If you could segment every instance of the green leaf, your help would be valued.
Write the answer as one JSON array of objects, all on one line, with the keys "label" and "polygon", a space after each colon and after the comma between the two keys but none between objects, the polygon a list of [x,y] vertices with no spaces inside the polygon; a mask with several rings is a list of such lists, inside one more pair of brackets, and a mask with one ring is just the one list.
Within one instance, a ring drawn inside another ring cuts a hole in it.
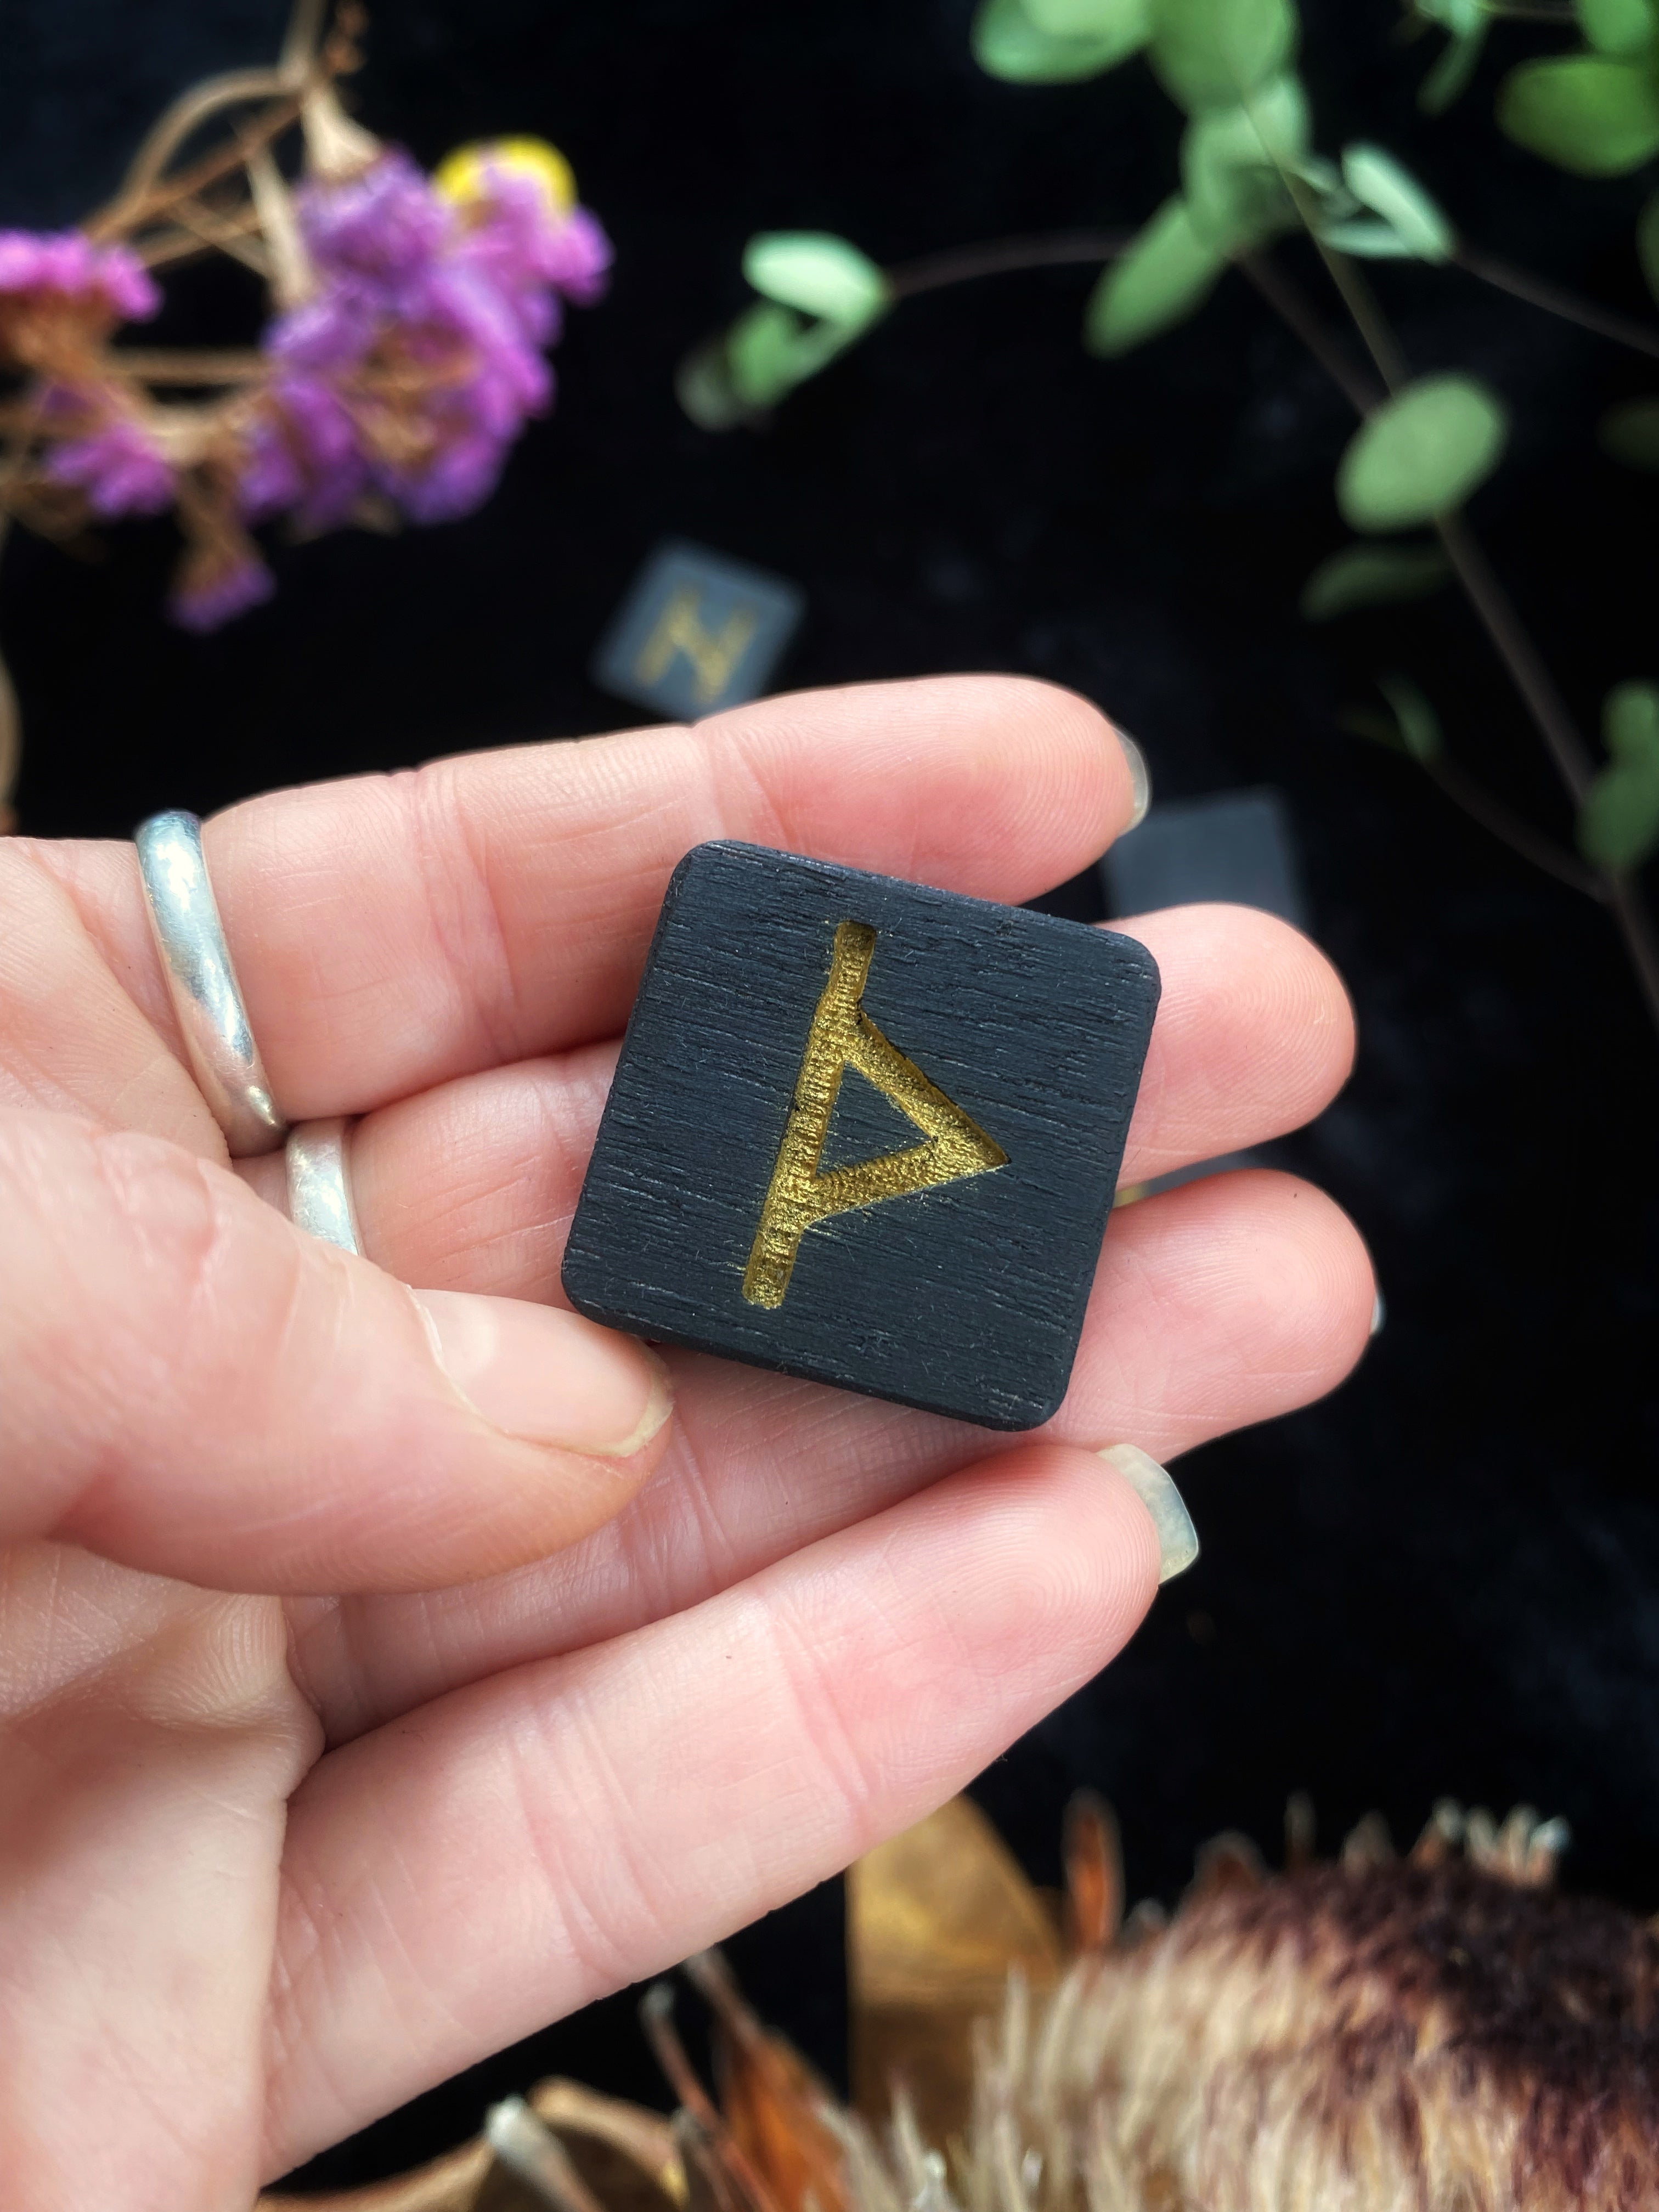
[{"label": "green leaf", "polygon": [[1600,53],[1630,58],[1644,53],[1655,40],[1656,21],[1647,0],[1575,0],[1575,9],[1580,27],[1588,43]]},{"label": "green leaf", "polygon": [[1300,599],[1300,611],[1309,622],[1325,622],[1356,609],[1398,603],[1428,595],[1443,583],[1451,573],[1445,556],[1437,545],[1389,547],[1358,543],[1344,547],[1319,565],[1308,580]]},{"label": "green leaf", "polygon": [[1317,232],[1321,241],[1338,251],[1358,258],[1415,258],[1414,251],[1390,224],[1376,219],[1359,219],[1321,224]]},{"label": "green leaf", "polygon": [[775,233],[760,234],[749,240],[742,263],[745,280],[767,299],[848,329],[863,330],[885,309],[891,295],[888,279],[873,261],[845,240],[824,233]]},{"label": "green leaf", "polygon": [[1467,35],[1488,20],[1486,0],[1413,0],[1409,11],[1420,21],[1436,24],[1455,35]]},{"label": "green leaf", "polygon": [[1603,710],[1603,738],[1609,751],[1620,763],[1652,761],[1659,753],[1659,689],[1646,682],[1628,682],[1613,688],[1606,697]]},{"label": "green leaf", "polygon": [[[1115,0],[1113,5],[1086,5],[1083,0],[982,0],[973,18],[969,40],[975,60],[988,74],[1007,82],[1027,83],[1068,82],[1097,76],[1124,61],[1146,43],[1148,0]],[[1097,19],[1093,31],[1070,33],[1048,27],[1069,15]]]},{"label": "green leaf", "polygon": [[1295,52],[1299,24],[1291,0],[1152,0],[1152,63],[1158,79],[1177,103],[1190,112],[1210,107],[1235,106],[1283,70]]},{"label": "green leaf", "polygon": [[1185,319],[1201,305],[1226,265],[1226,257],[1198,234],[1184,201],[1176,196],[1165,203],[1115,264],[1097,281],[1085,308],[1085,342],[1091,352],[1109,357],[1118,356]]},{"label": "green leaf", "polygon": [[709,431],[726,431],[753,418],[755,411],[738,398],[733,384],[726,338],[724,335],[697,348],[682,362],[675,377],[675,392],[684,412],[698,427]]},{"label": "green leaf", "polygon": [[1425,766],[1438,757],[1444,750],[1443,732],[1437,713],[1425,694],[1410,678],[1397,672],[1377,677],[1377,685],[1394,713],[1403,748],[1413,759]]},{"label": "green leaf", "polygon": [[1637,229],[1637,244],[1638,257],[1646,283],[1656,301],[1659,302],[1659,193],[1656,193],[1645,204],[1638,217]]},{"label": "green leaf", "polygon": [[1632,468],[1659,474],[1659,398],[1648,398],[1625,403],[1605,412],[1598,427],[1598,441],[1609,457]]},{"label": "green leaf", "polygon": [[1418,104],[1422,112],[1435,116],[1445,112],[1466,89],[1477,68],[1485,46],[1491,19],[1481,13],[1470,27],[1458,30],[1449,40],[1419,89]]},{"label": "green leaf", "polygon": [[807,325],[794,311],[775,302],[760,302],[735,321],[726,339],[726,361],[732,390],[741,409],[748,414],[773,406],[795,387],[813,377],[856,340],[863,326],[821,321]]},{"label": "green leaf", "polygon": [[1051,37],[1089,40],[1115,44],[1125,58],[1140,47],[1150,35],[1149,0],[1023,0],[1024,10],[1036,27]]},{"label": "green leaf", "polygon": [[1388,223],[1410,252],[1427,262],[1444,262],[1450,258],[1457,243],[1452,226],[1431,195],[1386,151],[1371,144],[1356,143],[1346,148],[1342,159],[1343,178],[1353,197]]},{"label": "green leaf", "polygon": [[1581,808],[1577,826],[1579,851],[1596,866],[1613,872],[1638,866],[1659,847],[1659,689],[1647,683],[1626,683],[1610,691],[1603,707],[1603,735],[1611,758],[1594,781]]},{"label": "green leaf", "polygon": [[774,303],[760,303],[750,308],[734,323],[726,343],[732,391],[742,405],[751,409],[771,405],[803,379],[797,364],[799,342],[805,326],[800,318],[790,309]]},{"label": "green leaf", "polygon": [[1186,201],[1197,234],[1222,252],[1247,252],[1298,221],[1282,171],[1302,163],[1308,153],[1310,121],[1305,95],[1294,76],[1285,76],[1261,88],[1248,107],[1204,110],[1194,117],[1182,138],[1182,165]]},{"label": "green leaf", "polygon": [[1643,166],[1659,149],[1659,82],[1650,70],[1635,64],[1592,53],[1530,61],[1510,71],[1500,89],[1497,113],[1502,129],[1519,144],[1576,173],[1595,176],[1622,174]]},{"label": "green leaf", "polygon": [[1504,404],[1487,387],[1466,375],[1445,374],[1421,379],[1389,399],[1364,422],[1343,455],[1337,478],[1337,501],[1345,519],[1356,529],[1376,533],[1414,526],[1458,507],[1494,471],[1507,441],[1508,423]]}]

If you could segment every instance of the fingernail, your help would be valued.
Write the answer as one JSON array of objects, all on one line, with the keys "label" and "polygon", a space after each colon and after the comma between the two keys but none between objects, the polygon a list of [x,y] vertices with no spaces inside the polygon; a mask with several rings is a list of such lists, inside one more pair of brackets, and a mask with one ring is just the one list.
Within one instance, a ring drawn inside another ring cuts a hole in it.
[{"label": "fingernail", "polygon": [[568,1311],[504,1297],[434,1291],[411,1291],[436,1360],[452,1386],[488,1424],[517,1438],[600,1456],[624,1458],[641,1449],[660,1429],[672,1408],[672,1391],[663,1364],[637,1341]]},{"label": "fingernail", "polygon": [[1120,728],[1116,733],[1129,770],[1132,798],[1132,811],[1125,830],[1133,830],[1145,819],[1152,802],[1152,784],[1149,767],[1143,750],[1136,740]]},{"label": "fingernail", "polygon": [[1169,1582],[1191,1567],[1200,1555],[1200,1544],[1195,1527],[1174,1480],[1164,1468],[1136,1445],[1123,1443],[1103,1449],[1098,1455],[1124,1477],[1148,1510],[1154,1524],[1160,1552],[1159,1584]]},{"label": "fingernail", "polygon": [[1387,1315],[1386,1303],[1379,1289],[1375,1295],[1369,1334],[1373,1339],[1381,1333],[1386,1323]]}]

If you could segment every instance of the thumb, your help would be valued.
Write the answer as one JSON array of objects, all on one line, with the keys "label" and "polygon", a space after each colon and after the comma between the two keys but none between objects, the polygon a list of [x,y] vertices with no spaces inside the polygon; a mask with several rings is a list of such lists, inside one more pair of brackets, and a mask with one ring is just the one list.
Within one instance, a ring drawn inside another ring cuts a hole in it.
[{"label": "thumb", "polygon": [[230,1173],[162,1140],[34,1113],[0,1112],[0,1541],[52,1535],[127,1564],[225,1589],[272,1591],[430,1588],[495,1571],[568,1544],[618,1511],[659,1458],[671,1401],[664,1369],[641,1346],[568,1312],[498,1297],[410,1291],[368,1263],[298,1231]]}]

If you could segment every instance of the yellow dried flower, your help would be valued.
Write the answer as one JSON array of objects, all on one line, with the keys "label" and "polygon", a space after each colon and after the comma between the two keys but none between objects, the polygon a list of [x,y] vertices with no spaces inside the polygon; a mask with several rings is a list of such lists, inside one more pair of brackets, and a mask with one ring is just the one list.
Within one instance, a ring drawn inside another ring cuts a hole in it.
[{"label": "yellow dried flower", "polygon": [[434,171],[432,182],[439,194],[458,206],[467,207],[489,198],[491,173],[527,179],[540,187],[556,216],[566,216],[577,204],[574,174],[564,155],[549,142],[529,137],[509,137],[469,143],[450,152]]}]

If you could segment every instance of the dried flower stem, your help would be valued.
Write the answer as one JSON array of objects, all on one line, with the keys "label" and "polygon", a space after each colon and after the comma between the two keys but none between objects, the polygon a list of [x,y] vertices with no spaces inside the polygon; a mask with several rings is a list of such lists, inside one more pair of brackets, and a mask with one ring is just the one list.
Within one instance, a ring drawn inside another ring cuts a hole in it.
[{"label": "dried flower stem", "polygon": [[146,135],[128,169],[115,205],[143,204],[155,191],[171,158],[198,129],[225,109],[264,100],[291,98],[297,90],[292,76],[276,68],[231,71],[197,85],[174,102]]},{"label": "dried flower stem", "polygon": [[[241,169],[301,117],[307,99],[358,64],[353,34],[361,19],[356,9],[341,8],[337,30],[324,42],[320,32],[327,0],[299,0],[278,67],[228,72],[189,89],[161,117],[142,143],[113,201],[82,227],[97,240],[131,236],[140,228]],[[167,163],[198,129],[219,113],[264,100],[270,103],[259,116],[240,124],[229,143],[213,149],[171,179],[165,175]]]},{"label": "dried flower stem", "polygon": [[179,386],[258,383],[270,375],[270,364],[266,356],[253,349],[170,350],[116,347],[110,356],[125,372],[149,385]]},{"label": "dried flower stem", "polygon": [[175,218],[175,228],[150,235],[138,243],[135,249],[146,267],[152,270],[198,258],[216,250],[233,251],[229,240],[258,235],[261,222],[257,210],[250,207],[214,218],[222,226],[213,241],[204,240],[199,227],[185,227],[181,218]]},{"label": "dried flower stem", "polygon": [[[278,69],[290,82],[307,75],[321,46],[328,9],[328,0],[295,0],[279,58]],[[349,36],[361,27],[361,18],[354,9],[349,21],[341,26]]]}]

